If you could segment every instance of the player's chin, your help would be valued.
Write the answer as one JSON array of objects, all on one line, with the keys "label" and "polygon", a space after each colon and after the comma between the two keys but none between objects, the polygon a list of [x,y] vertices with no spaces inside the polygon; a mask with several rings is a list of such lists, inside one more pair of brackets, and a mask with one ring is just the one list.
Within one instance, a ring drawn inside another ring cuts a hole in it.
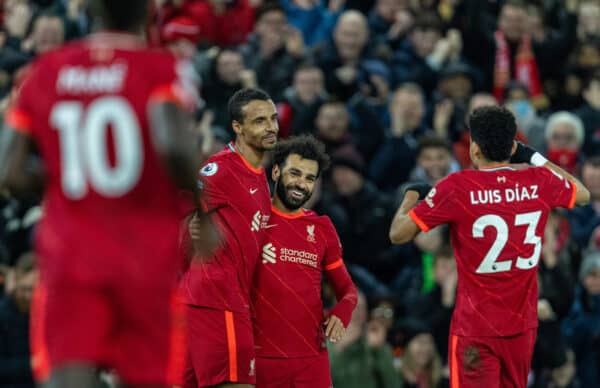
[{"label": "player's chin", "polygon": [[262,138],[262,145],[265,150],[270,150],[274,148],[276,146],[277,142],[277,135],[273,134],[274,135],[268,135]]}]

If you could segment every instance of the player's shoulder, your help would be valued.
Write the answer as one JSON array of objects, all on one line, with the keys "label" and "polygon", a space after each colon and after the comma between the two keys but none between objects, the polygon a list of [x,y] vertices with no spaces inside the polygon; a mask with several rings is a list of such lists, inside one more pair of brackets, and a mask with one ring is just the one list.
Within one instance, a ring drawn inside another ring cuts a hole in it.
[{"label": "player's shoulder", "polygon": [[235,153],[231,151],[227,148],[226,148],[221,151],[211,156],[205,163],[201,168],[199,172],[201,177],[208,178],[208,177],[221,176],[224,174],[227,174],[230,169],[234,159],[236,157]]},{"label": "player's shoulder", "polygon": [[314,211],[308,209],[304,209],[304,221],[317,225],[321,228],[327,233],[330,233],[336,230],[329,216],[325,215],[321,215]]}]

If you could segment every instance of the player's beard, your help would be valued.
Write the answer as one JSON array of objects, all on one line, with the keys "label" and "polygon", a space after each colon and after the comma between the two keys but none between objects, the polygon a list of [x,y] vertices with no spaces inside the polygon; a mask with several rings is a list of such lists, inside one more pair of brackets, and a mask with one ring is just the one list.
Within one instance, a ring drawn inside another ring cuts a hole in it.
[{"label": "player's beard", "polygon": [[[305,190],[301,189],[294,185],[285,185],[278,179],[275,183],[275,191],[278,197],[284,206],[289,210],[294,211],[302,207],[310,198],[312,193]],[[288,194],[291,190],[295,190],[304,193],[304,198],[300,199],[295,198]]]}]

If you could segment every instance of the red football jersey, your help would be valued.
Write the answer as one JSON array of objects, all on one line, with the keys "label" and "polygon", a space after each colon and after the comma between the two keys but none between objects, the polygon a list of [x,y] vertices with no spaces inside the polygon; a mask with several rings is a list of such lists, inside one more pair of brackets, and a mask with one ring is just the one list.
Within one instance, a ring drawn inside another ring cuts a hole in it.
[{"label": "red football jersey", "polygon": [[262,248],[262,261],[258,266],[254,286],[252,292],[255,314],[254,326],[256,355],[260,357],[280,357],[284,358],[314,356],[326,350],[326,340],[323,328],[324,315],[321,297],[321,281],[323,271],[334,288],[338,303],[331,312],[341,319],[347,327],[357,300],[356,290],[342,260],[342,249],[335,229],[328,217],[318,215],[311,211],[303,211],[295,215],[285,214],[272,207],[272,214],[268,226],[268,241]]},{"label": "red football jersey", "polygon": [[173,254],[177,248],[178,217],[177,212],[177,190],[162,164],[151,137],[147,114],[150,101],[163,100],[190,102],[189,81],[180,79],[184,68],[171,54],[161,50],[148,49],[143,42],[133,35],[116,33],[98,33],[49,53],[37,60],[6,116],[7,125],[32,137],[43,160],[47,179],[43,207],[44,215],[36,236],[37,249],[41,252],[43,276],[58,279],[54,274],[68,274],[81,281],[115,275],[115,266],[148,276],[169,278],[165,268],[172,268],[173,280],[177,269]]},{"label": "red football jersey", "polygon": [[203,203],[221,232],[223,243],[214,256],[200,261],[193,261],[181,281],[182,296],[185,302],[192,305],[215,308],[241,313],[249,313],[250,292],[256,264],[265,240],[265,226],[269,219],[271,212],[270,196],[264,168],[257,169],[251,166],[235,149],[231,142],[224,150],[210,158],[200,171],[200,182],[203,194]]},{"label": "red football jersey", "polygon": [[517,170],[507,164],[492,168],[462,171],[450,175],[439,183],[409,214],[424,232],[440,224],[449,224],[452,244],[457,264],[458,278],[456,302],[451,327],[451,334],[466,336],[511,336],[537,326],[537,305],[538,293],[536,272],[541,250],[545,226],[550,210],[556,207],[574,207],[576,189],[573,184],[544,167],[535,167]]}]

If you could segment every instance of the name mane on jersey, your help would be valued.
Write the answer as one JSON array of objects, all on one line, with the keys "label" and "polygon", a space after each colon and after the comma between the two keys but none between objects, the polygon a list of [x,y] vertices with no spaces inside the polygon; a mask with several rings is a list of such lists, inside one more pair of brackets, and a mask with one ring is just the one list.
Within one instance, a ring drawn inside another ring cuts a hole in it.
[{"label": "name mane on jersey", "polygon": [[538,193],[538,185],[522,186],[520,187],[518,184],[511,188],[499,189],[479,190],[471,191],[469,192],[470,202],[472,205],[485,204],[495,204],[504,202],[508,203],[515,202],[519,202],[537,199],[539,198]]},{"label": "name mane on jersey", "polygon": [[110,65],[99,65],[91,67],[75,66],[66,66],[61,69],[57,78],[56,89],[59,94],[84,94],[113,93],[121,91],[127,70],[127,65],[123,64],[112,64]]}]

